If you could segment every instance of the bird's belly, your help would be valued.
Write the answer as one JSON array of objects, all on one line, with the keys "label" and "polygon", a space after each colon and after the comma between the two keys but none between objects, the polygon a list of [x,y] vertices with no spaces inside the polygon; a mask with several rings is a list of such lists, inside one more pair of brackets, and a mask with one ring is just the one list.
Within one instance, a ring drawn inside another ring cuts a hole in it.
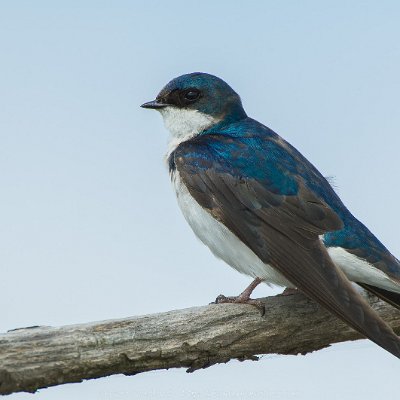
[{"label": "bird's belly", "polygon": [[329,247],[327,249],[330,256],[336,265],[345,273],[349,280],[360,283],[364,283],[390,291],[400,293],[400,285],[394,281],[385,273],[366,261],[348,252],[344,248],[338,247]]},{"label": "bird's belly", "polygon": [[174,171],[172,179],[180,208],[185,218],[198,238],[207,246],[216,257],[221,259],[239,272],[250,276],[254,278],[258,277],[264,280],[265,282],[288,287],[294,286],[283,276],[269,265],[262,262],[259,257],[239,239],[224,225],[211,216],[211,214],[201,207],[191,195],[186,187],[182,182],[177,171]]}]

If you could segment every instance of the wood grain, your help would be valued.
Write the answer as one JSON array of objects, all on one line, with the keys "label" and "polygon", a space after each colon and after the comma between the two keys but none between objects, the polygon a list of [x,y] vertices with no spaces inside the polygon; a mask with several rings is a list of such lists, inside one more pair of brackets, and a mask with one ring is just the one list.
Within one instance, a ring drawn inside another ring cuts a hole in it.
[{"label": "wood grain", "polygon": [[[321,349],[333,343],[359,339],[360,335],[301,294],[297,293],[289,296],[278,296],[261,299],[266,302],[266,315],[262,317],[256,308],[248,305],[232,304],[211,305],[136,317],[59,327],[33,327],[14,330],[0,335],[0,395],[23,391],[33,392],[41,388],[117,374],[131,375],[152,370],[175,368],[186,368],[190,372],[234,359],[245,360],[257,360],[257,355],[270,353],[285,354],[303,354]],[[369,303],[392,327],[396,332],[400,333],[400,311],[374,297],[369,297]]]}]

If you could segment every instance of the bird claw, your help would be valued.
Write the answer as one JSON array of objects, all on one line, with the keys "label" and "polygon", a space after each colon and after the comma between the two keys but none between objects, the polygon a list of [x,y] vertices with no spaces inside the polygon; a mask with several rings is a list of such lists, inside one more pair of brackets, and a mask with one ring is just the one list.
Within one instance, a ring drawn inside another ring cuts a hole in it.
[{"label": "bird claw", "polygon": [[216,298],[215,302],[211,303],[212,304],[222,304],[227,303],[244,304],[248,304],[254,306],[260,311],[262,317],[263,316],[265,315],[265,304],[261,301],[243,297],[239,295],[240,296],[230,296],[228,297],[221,294]]}]

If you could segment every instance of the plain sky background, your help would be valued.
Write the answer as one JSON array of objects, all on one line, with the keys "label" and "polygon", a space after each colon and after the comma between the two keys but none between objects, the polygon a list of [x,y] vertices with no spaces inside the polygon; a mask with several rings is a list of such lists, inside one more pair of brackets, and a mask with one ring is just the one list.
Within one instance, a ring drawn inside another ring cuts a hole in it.
[{"label": "plain sky background", "polygon": [[[236,295],[251,281],[216,259],[194,236],[179,212],[163,161],[168,136],[158,113],[138,108],[141,103],[153,99],[164,84],[184,72],[203,71],[221,76],[241,95],[246,111],[288,139],[326,175],[334,176],[339,194],[347,205],[398,257],[400,253],[398,229],[400,117],[400,3],[396,1],[99,1],[34,1],[4,0],[0,2],[0,263],[1,269],[0,292],[1,315],[0,331],[32,325],[60,325],[123,317],[207,304],[219,294]],[[188,375],[182,370],[153,372],[130,377],[118,376],[42,390],[35,394],[15,394],[9,399],[105,399],[316,399],[393,398],[399,387],[399,361],[368,341],[340,344],[307,356],[266,356],[259,362],[232,362]],[[264,296],[278,292],[265,286],[258,288],[255,295]]]}]

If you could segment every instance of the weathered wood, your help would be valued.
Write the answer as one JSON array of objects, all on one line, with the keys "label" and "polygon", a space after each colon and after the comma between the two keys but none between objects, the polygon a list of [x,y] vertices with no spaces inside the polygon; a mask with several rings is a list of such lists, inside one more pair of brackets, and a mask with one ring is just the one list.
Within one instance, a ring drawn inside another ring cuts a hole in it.
[{"label": "weathered wood", "polygon": [[[270,297],[266,299],[266,315],[262,317],[256,308],[248,305],[230,304],[212,305],[130,318],[60,327],[35,327],[19,329],[0,335],[0,394],[6,394],[22,391],[33,392],[40,388],[122,373],[128,375],[159,369],[186,367],[189,372],[233,359],[256,360],[258,354],[276,353],[281,354],[303,354],[326,347],[333,343],[358,339],[360,335],[299,293],[294,295]],[[369,302],[396,331],[400,333],[400,311],[373,297]]]}]

